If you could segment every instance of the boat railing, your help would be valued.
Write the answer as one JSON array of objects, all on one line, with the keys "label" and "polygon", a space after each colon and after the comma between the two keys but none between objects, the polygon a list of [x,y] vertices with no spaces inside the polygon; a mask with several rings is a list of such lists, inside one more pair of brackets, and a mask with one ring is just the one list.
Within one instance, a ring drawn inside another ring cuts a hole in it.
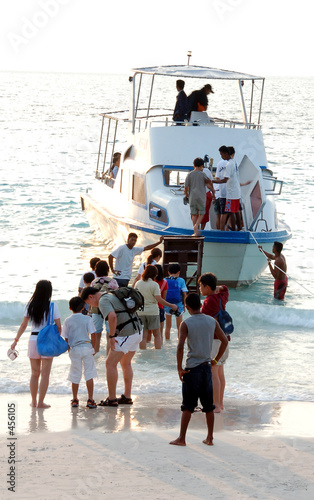
[{"label": "boat railing", "polygon": [[269,175],[263,175],[263,179],[264,181],[268,181],[272,184],[271,187],[269,187],[265,186],[265,193],[268,195],[280,195],[282,191],[283,182],[282,180],[278,180],[276,177]]},{"label": "boat railing", "polygon": [[138,133],[148,128],[166,126],[172,126],[180,124],[183,126],[211,126],[215,125],[222,128],[236,128],[257,129],[261,129],[261,125],[258,125],[254,123],[250,123],[244,124],[243,122],[216,117],[209,117],[209,120],[205,122],[200,120],[195,120],[192,122],[187,120],[183,121],[173,121],[171,114],[166,113],[164,114],[152,115],[148,117],[140,117],[136,118],[135,123],[134,131]]}]

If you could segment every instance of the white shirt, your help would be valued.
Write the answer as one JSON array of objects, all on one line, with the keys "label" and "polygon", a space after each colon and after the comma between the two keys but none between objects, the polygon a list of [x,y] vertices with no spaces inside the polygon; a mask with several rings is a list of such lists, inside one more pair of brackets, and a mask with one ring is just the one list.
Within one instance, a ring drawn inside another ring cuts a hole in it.
[{"label": "white shirt", "polygon": [[237,165],[233,159],[230,159],[227,164],[226,169],[224,175],[225,178],[229,178],[226,184],[226,199],[241,199],[241,191],[239,177],[239,173]]},{"label": "white shirt", "polygon": [[[213,179],[211,171],[207,168],[203,168],[203,171],[208,179],[212,180]],[[210,191],[210,189],[206,186],[208,185],[205,185],[206,193]]]},{"label": "white shirt", "polygon": [[135,256],[140,254],[144,251],[144,247],[134,247],[131,249],[125,244],[118,247],[111,252],[112,257],[116,258],[115,266],[115,270],[119,271],[122,273],[116,276],[120,279],[131,279],[132,267],[133,261]]},{"label": "white shirt", "polygon": [[[142,263],[141,262],[141,266],[140,264],[138,271],[138,275],[139,273],[141,276],[144,271],[147,265],[148,265],[146,261]],[[153,259],[151,263],[151,265],[153,265],[157,264],[157,261]]]},{"label": "white shirt", "polygon": [[91,317],[87,315],[83,315],[82,313],[77,313],[65,319],[64,323],[62,327],[62,336],[68,339],[68,344],[72,347],[77,345],[91,343],[89,334],[95,333],[96,331],[94,324]]},{"label": "white shirt", "polygon": [[[216,170],[216,178],[221,179],[225,178],[224,172],[225,174],[225,169],[228,162],[228,160],[223,160],[223,159],[218,162]],[[214,183],[216,199],[221,198],[226,198],[226,184],[216,184]]]}]

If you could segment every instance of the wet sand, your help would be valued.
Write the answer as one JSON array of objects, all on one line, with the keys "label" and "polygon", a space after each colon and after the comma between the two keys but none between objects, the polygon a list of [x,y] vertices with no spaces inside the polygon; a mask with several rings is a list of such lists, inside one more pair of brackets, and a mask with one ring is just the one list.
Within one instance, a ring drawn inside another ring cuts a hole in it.
[{"label": "wet sand", "polygon": [[[188,430],[186,447],[169,446],[168,442],[178,437],[180,418],[180,401],[176,395],[135,396],[133,406],[110,408],[87,409],[85,395],[81,395],[81,405],[77,410],[69,407],[70,396],[47,395],[47,402],[53,406],[46,410],[31,409],[29,405],[29,394],[1,395],[1,430],[3,472],[9,469],[8,459],[7,404],[16,404],[16,499],[25,499],[37,497],[41,500],[79,498],[139,498],[168,499],[172,494],[184,499],[196,498],[233,499],[314,499],[314,444],[313,433],[314,403],[292,402],[260,403],[226,400],[226,411],[215,416],[214,447],[207,446],[201,442],[206,437],[205,418],[202,413],[194,413]],[[12,498],[12,493],[8,490],[2,473],[1,498]]]}]

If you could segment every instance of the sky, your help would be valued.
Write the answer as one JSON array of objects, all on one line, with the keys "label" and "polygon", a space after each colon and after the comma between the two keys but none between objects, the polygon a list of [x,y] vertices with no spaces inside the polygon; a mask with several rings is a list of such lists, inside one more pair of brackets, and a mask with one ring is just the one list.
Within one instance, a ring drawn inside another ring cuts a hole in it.
[{"label": "sky", "polygon": [[0,71],[46,71],[67,72],[128,73],[131,68],[156,65],[187,64],[187,51],[192,51],[191,64],[238,71],[263,76],[314,76],[314,67],[309,52],[313,46],[313,31],[308,0],[289,1],[285,0],[201,0],[176,2],[172,0],[158,0],[154,2],[143,0],[13,0],[9,2],[2,0],[0,4]]}]

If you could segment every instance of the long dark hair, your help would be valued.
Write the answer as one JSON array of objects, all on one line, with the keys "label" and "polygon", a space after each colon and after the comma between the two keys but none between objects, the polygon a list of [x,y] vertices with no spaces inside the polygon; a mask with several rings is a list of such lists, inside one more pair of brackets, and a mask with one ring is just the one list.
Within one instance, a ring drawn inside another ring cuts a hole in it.
[{"label": "long dark hair", "polygon": [[27,309],[27,316],[32,320],[38,325],[43,321],[45,317],[48,317],[50,303],[52,292],[52,285],[50,281],[46,280],[40,280],[37,284],[34,292],[28,304]]}]

